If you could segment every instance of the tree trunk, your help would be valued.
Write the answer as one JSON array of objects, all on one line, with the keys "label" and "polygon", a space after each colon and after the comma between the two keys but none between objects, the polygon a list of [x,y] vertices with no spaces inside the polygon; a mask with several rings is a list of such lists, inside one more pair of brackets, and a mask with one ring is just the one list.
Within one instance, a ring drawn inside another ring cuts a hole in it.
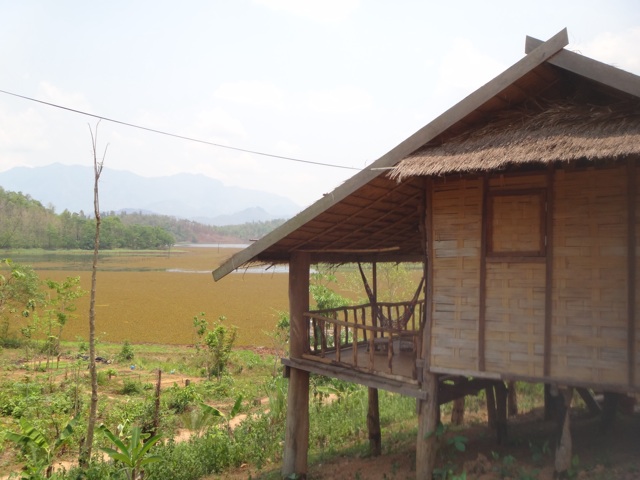
[{"label": "tree trunk", "polygon": [[96,357],[95,344],[95,308],[96,286],[97,270],[99,247],[101,218],[99,204],[99,180],[102,170],[104,158],[102,162],[99,162],[97,156],[97,135],[98,125],[96,125],[96,129],[95,136],[90,127],[93,150],[94,176],[94,198],[95,232],[91,284],[89,319],[89,367],[91,379],[91,395],[90,408],[87,429],[87,433],[83,447],[81,451],[79,462],[82,467],[87,466],[91,458],[94,433],[97,415],[98,393],[97,373],[95,357]]}]

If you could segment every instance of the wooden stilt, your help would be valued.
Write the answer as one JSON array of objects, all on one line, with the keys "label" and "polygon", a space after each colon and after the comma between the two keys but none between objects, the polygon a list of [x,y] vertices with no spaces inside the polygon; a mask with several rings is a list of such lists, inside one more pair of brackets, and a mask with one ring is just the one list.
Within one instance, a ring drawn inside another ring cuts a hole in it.
[{"label": "wooden stilt", "polygon": [[486,397],[488,425],[489,429],[494,429],[496,425],[496,416],[497,418],[496,409],[496,404],[495,399],[494,390],[493,386],[490,386],[485,389]]},{"label": "wooden stilt", "polygon": [[508,404],[507,408],[509,417],[518,415],[518,408],[517,397],[516,382],[511,380],[508,384],[508,395],[507,404]]},{"label": "wooden stilt", "polygon": [[373,456],[377,456],[381,455],[381,433],[379,411],[379,406],[378,389],[369,387],[368,390],[368,406],[367,423],[369,442],[370,454]]},{"label": "wooden stilt", "polygon": [[557,477],[566,477],[571,466],[572,454],[572,442],[570,428],[570,407],[573,395],[573,388],[569,387],[558,388],[556,399],[557,413],[556,449],[555,447],[555,472]]},{"label": "wooden stilt", "polygon": [[[307,457],[309,437],[309,372],[291,367],[290,372],[287,405],[287,414],[282,473],[285,478],[295,474],[297,478],[306,479],[307,469]],[[308,326],[304,313],[309,310],[309,275],[310,263],[308,254],[304,253],[294,252],[290,260],[289,283],[290,325],[290,358],[300,358],[309,349]]]},{"label": "wooden stilt", "polygon": [[497,441],[499,445],[504,445],[507,441],[507,395],[508,397],[507,389],[504,383],[501,381],[495,384],[496,414],[496,431]]},{"label": "wooden stilt", "polygon": [[544,384],[544,420],[549,421],[555,418],[555,405],[554,398],[551,394],[551,386],[548,384]]},{"label": "wooden stilt", "polygon": [[607,433],[612,427],[614,423],[616,414],[618,407],[619,399],[621,395],[617,393],[611,392],[604,392],[604,400],[603,404],[601,422],[600,431],[603,433]]},{"label": "wooden stilt", "polygon": [[[453,425],[459,426],[464,422],[465,406],[465,396],[454,399],[452,404],[451,423]],[[466,378],[461,377],[453,381],[454,385],[466,382]]]},{"label": "wooden stilt", "polygon": [[418,401],[418,429],[416,447],[416,478],[421,479],[431,479],[435,463],[437,448],[436,437],[435,433],[438,423],[437,419],[438,413],[438,401],[437,396],[438,382],[437,375],[430,373],[425,373],[424,380],[422,385],[427,395],[426,401]]}]

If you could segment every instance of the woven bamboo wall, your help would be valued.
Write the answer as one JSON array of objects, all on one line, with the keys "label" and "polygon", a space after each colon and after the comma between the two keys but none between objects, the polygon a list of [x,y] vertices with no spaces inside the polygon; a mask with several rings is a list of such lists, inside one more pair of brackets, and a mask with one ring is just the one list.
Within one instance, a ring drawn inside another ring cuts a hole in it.
[{"label": "woven bamboo wall", "polygon": [[[536,208],[533,195],[539,190],[544,203],[548,178],[546,173],[491,178],[488,184],[489,194],[500,193],[489,214],[482,212],[482,179],[448,179],[433,186],[434,294],[431,365],[442,370],[478,371],[483,362],[479,356],[484,348],[484,368],[486,372],[526,378],[544,377],[547,262],[544,243],[544,208]],[[556,171],[553,182],[552,256],[551,329],[549,356],[550,376],[559,380],[590,384],[629,385],[628,340],[628,183],[626,166],[615,168]],[[484,344],[479,346],[481,318],[482,224],[485,220],[495,250],[487,252],[485,267],[484,312]],[[636,192],[636,276],[640,279],[640,193]],[[640,321],[636,320],[635,386],[640,385]],[[640,293],[635,296],[636,311],[640,311]],[[640,186],[640,171],[638,167],[636,184]],[[540,254],[535,253],[538,245],[542,245]],[[514,211],[506,210],[511,203]]]},{"label": "woven bamboo wall", "polygon": [[551,356],[551,376],[589,382],[627,385],[628,381],[627,334],[627,223],[627,181],[625,168],[596,170],[557,172],[555,178],[553,298],[553,314]]},{"label": "woven bamboo wall", "polygon": [[433,198],[434,254],[433,266],[435,279],[433,292],[434,304],[431,350],[431,366],[459,369],[475,369],[478,361],[478,327],[480,260],[480,242],[482,222],[482,200],[481,181],[476,179],[457,179],[434,185]]},{"label": "woven bamboo wall", "polygon": [[[528,261],[513,262],[508,258],[494,258],[489,253],[486,271],[486,296],[485,365],[487,371],[527,376],[542,376],[544,366],[544,325],[545,303],[545,264],[535,257]],[[514,177],[494,178],[489,181],[489,192],[513,192],[517,195],[495,198],[501,202],[494,207],[491,220],[494,250],[513,253],[534,251],[542,246],[540,223],[544,208],[537,197],[529,195],[521,196],[517,192],[528,192],[532,189],[544,189],[547,181],[544,174]]]}]

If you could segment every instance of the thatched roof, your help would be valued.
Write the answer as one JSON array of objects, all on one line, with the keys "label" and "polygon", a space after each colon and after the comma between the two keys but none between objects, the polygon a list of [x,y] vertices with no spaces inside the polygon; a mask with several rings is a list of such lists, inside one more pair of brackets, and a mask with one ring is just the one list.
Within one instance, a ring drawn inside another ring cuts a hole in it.
[{"label": "thatched roof", "polygon": [[427,145],[401,161],[390,173],[391,178],[399,180],[412,176],[430,176],[454,173],[464,173],[504,169],[510,166],[532,163],[547,163],[561,161],[609,159],[640,153],[640,103],[623,103],[616,105],[599,106],[572,102],[561,102],[503,111],[487,124],[451,139],[440,145]]}]

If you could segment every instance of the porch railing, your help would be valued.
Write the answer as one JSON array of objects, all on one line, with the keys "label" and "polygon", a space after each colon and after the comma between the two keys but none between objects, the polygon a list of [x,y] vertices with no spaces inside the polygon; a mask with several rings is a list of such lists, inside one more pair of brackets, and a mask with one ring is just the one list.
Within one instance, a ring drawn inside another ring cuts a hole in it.
[{"label": "porch railing", "polygon": [[[424,299],[416,303],[408,302],[370,304],[342,307],[306,313],[309,348],[309,355],[313,358],[327,363],[373,373],[396,374],[397,366],[393,361],[401,354],[406,357],[412,355],[412,366],[420,358],[421,346],[421,321],[423,317]],[[410,314],[405,325],[401,327],[397,324],[393,326],[383,325],[378,311],[385,319],[398,319]],[[415,379],[415,367],[410,376]],[[406,311],[413,307],[413,312]],[[380,362],[383,356],[386,361]]]}]

